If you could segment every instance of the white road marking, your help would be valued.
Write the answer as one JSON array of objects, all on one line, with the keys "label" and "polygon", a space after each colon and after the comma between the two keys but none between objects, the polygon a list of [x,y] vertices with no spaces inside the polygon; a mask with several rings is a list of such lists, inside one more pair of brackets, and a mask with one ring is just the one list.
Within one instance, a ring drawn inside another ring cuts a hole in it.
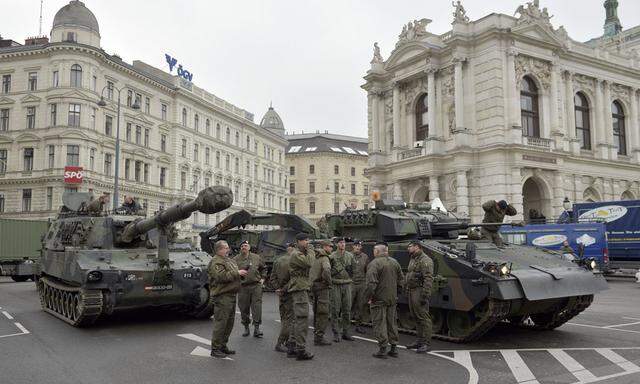
[{"label": "white road marking", "polygon": [[11,320],[15,319],[6,311],[2,311],[2,313],[7,319]]},{"label": "white road marking", "polygon": [[194,334],[177,334],[177,336],[190,340],[200,343],[210,346],[211,344],[211,340],[206,339],[202,337],[198,336]]},{"label": "white road marking", "polygon": [[640,321],[636,321],[636,322],[627,323],[619,324],[604,326],[602,327],[605,328],[614,328],[627,326],[640,324]]},{"label": "white road marking", "polygon": [[[3,338],[15,336],[25,335],[30,333],[22,324],[18,322],[14,322],[13,324],[20,330],[20,333],[16,333],[4,335],[0,335],[0,338]],[[15,320],[15,318],[5,310],[1,310],[2,313],[7,319],[11,320]],[[0,309],[2,308],[1,306]]]},{"label": "white road marking", "polygon": [[604,326],[599,326],[584,324],[567,322],[566,325],[570,325],[574,326],[585,327],[604,330],[631,333],[640,334],[640,331],[629,330],[625,329],[612,328],[608,328]]},{"label": "white road marking", "polygon": [[504,359],[512,373],[514,377],[518,383],[535,384],[539,384],[535,376],[532,372],[528,367],[516,350],[502,350],[501,353]]},{"label": "white road marking", "polygon": [[22,334],[27,334],[31,333],[20,323],[18,322],[15,322],[14,325],[22,331]]},{"label": "white road marking", "polygon": [[581,382],[588,380],[596,379],[596,376],[589,371],[577,361],[569,355],[563,350],[559,349],[550,349],[548,352],[554,357],[570,372]]},{"label": "white road marking", "polygon": [[[204,347],[197,346],[190,354],[194,356],[206,357],[211,358],[210,353],[210,349],[202,348]],[[224,358],[216,358],[219,360],[226,360],[233,361],[233,359],[228,356]]]},{"label": "white road marking", "polygon": [[615,352],[611,349],[603,348],[597,348],[596,351],[604,357],[613,363],[617,365],[626,372],[632,373],[635,372],[640,372],[640,367],[633,363],[627,360]]}]

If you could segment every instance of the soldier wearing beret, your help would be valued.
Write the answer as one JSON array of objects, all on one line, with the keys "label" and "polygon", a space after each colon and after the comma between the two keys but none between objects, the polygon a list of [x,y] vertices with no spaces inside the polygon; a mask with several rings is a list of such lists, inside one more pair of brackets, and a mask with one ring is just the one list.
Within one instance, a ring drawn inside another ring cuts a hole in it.
[{"label": "soldier wearing beret", "polygon": [[429,309],[429,303],[432,289],[434,268],[433,261],[422,250],[420,243],[416,241],[411,241],[407,248],[411,259],[408,266],[405,285],[408,296],[410,313],[415,318],[416,326],[416,342],[406,347],[409,349],[416,349],[417,353],[427,353],[430,349],[430,343],[432,332],[432,324]]},{"label": "soldier wearing beret", "polygon": [[352,305],[351,310],[356,326],[355,330],[359,333],[364,333],[362,326],[366,316],[366,301],[364,297],[364,293],[366,289],[366,269],[369,262],[369,257],[366,253],[362,252],[362,242],[359,240],[354,240],[353,245],[353,253],[355,261],[355,267],[353,275]]},{"label": "soldier wearing beret", "polygon": [[257,254],[250,252],[251,248],[249,242],[245,240],[240,244],[240,253],[233,259],[239,268],[246,270],[249,273],[241,279],[241,287],[238,296],[238,307],[241,313],[241,320],[244,327],[243,337],[249,336],[250,332],[249,326],[252,322],[254,326],[254,330],[253,337],[260,338],[264,335],[260,329],[262,310],[262,291],[264,280],[266,276],[266,266],[261,257]]},{"label": "soldier wearing beret", "polygon": [[355,260],[351,252],[346,251],[346,242],[344,238],[337,238],[336,250],[329,255],[331,269],[332,289],[331,293],[332,301],[331,305],[332,311],[331,320],[334,339],[334,342],[339,342],[341,338],[348,341],[354,340],[350,333],[351,312],[352,298],[352,278],[355,268]]},{"label": "soldier wearing beret", "polygon": [[270,285],[274,288],[279,300],[279,311],[281,322],[281,327],[279,336],[276,345],[275,350],[279,352],[286,352],[290,350],[292,356],[294,353],[293,339],[290,337],[291,333],[293,314],[291,298],[285,287],[290,280],[289,269],[289,263],[291,254],[295,248],[295,243],[288,243],[286,253],[275,260],[270,278]]},{"label": "soldier wearing beret", "polygon": [[330,304],[330,291],[332,283],[330,262],[329,257],[333,249],[331,242],[323,239],[320,243],[320,249],[317,250],[310,272],[310,277],[312,285],[312,305],[314,316],[314,344],[318,346],[324,346],[332,344],[329,341],[325,340],[324,335],[329,322]]},{"label": "soldier wearing beret", "polygon": [[315,252],[308,246],[308,235],[304,233],[299,233],[296,237],[296,247],[291,253],[289,264],[289,271],[290,279],[286,286],[287,292],[291,295],[294,319],[292,330],[295,342],[295,351],[297,360],[309,360],[313,358],[313,354],[309,353],[306,349],[306,336],[308,328],[309,296],[309,291],[311,287],[309,276],[309,271],[312,261],[315,257]]}]

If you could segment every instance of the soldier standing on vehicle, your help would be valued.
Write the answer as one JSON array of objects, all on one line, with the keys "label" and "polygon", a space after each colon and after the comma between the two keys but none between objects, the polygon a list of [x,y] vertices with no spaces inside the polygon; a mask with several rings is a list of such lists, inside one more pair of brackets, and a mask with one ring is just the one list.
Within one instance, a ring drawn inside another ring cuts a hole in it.
[{"label": "soldier standing on vehicle", "polygon": [[[368,266],[366,274],[366,286],[365,297],[370,305],[371,315],[375,337],[379,345],[379,350],[372,355],[377,358],[398,357],[397,345],[399,340],[396,316],[396,308],[398,291],[402,289],[403,275],[401,267],[394,258],[389,257],[387,243],[377,243],[374,248],[374,258]],[[390,344],[390,350],[386,350]]]},{"label": "soldier standing on vehicle", "polygon": [[407,346],[408,349],[416,349],[417,354],[427,353],[430,349],[430,342],[432,334],[432,322],[429,311],[429,304],[433,282],[433,275],[434,269],[433,262],[430,257],[423,252],[419,242],[413,241],[409,243],[408,251],[411,258],[408,266],[405,285],[408,294],[410,314],[414,317],[416,324],[416,343]]},{"label": "soldier standing on vehicle", "polygon": [[229,250],[229,246],[227,242],[223,240],[219,240],[214,245],[214,256],[208,267],[210,294],[212,295],[214,304],[214,324],[211,345],[211,357],[223,358],[230,354],[235,354],[235,351],[229,349],[227,345],[229,337],[233,327],[235,317],[236,295],[241,286],[240,278],[248,273],[246,270],[239,270],[236,264],[228,256]]},{"label": "soldier standing on vehicle", "polygon": [[362,242],[358,240],[354,240],[353,245],[353,252],[355,260],[355,268],[353,274],[352,308],[351,309],[356,326],[355,331],[359,333],[364,333],[362,326],[364,322],[366,311],[366,301],[364,297],[364,293],[366,289],[366,268],[369,261],[368,255],[362,251]]},{"label": "soldier standing on vehicle", "polygon": [[309,274],[309,270],[311,266],[312,257],[315,258],[315,253],[308,247],[308,235],[304,233],[299,233],[296,237],[297,247],[291,254],[289,264],[289,269],[290,279],[286,287],[287,291],[291,296],[294,318],[292,332],[294,336],[296,347],[296,356],[297,360],[309,360],[313,358],[313,354],[306,351],[306,336],[308,328],[309,296],[310,285]]},{"label": "soldier standing on vehicle", "polygon": [[104,209],[104,205],[108,202],[109,196],[107,193],[105,193],[99,197],[98,198],[93,200],[88,204],[86,208],[87,212],[91,213],[92,214],[98,214],[102,213]]},{"label": "soldier standing on vehicle", "polygon": [[243,337],[249,336],[250,332],[249,326],[253,321],[254,329],[253,337],[260,338],[264,335],[260,329],[262,310],[262,291],[264,280],[266,273],[266,266],[259,255],[250,252],[251,247],[248,241],[244,240],[240,246],[240,253],[233,259],[239,268],[247,270],[248,274],[241,279],[241,287],[238,296],[238,306],[241,313],[241,319],[244,329]]},{"label": "soldier standing on vehicle", "polygon": [[275,348],[277,352],[286,352],[290,349],[292,355],[294,352],[294,347],[289,341],[292,317],[292,311],[291,298],[286,289],[286,285],[290,279],[289,268],[290,255],[295,246],[293,243],[288,243],[286,253],[275,260],[270,278],[270,285],[274,288],[279,300],[279,311],[281,323],[280,331]]},{"label": "soldier standing on vehicle", "polygon": [[[482,223],[502,223],[504,219],[505,215],[512,216],[517,215],[517,210],[511,205],[504,200],[497,202],[494,200],[490,200],[481,205],[485,213]],[[483,238],[490,239],[496,246],[501,247],[503,246],[502,238],[498,232],[500,227],[497,224],[492,226],[486,226],[481,228],[481,231]]]},{"label": "soldier standing on vehicle", "polygon": [[352,276],[355,269],[355,260],[352,253],[346,251],[346,242],[344,238],[340,238],[337,242],[337,249],[330,255],[332,286],[331,299],[332,297],[331,310],[331,321],[334,338],[334,342],[339,342],[341,338],[348,341],[354,340],[350,333],[351,310],[352,300],[351,290],[352,280]]},{"label": "soldier standing on vehicle", "polygon": [[327,240],[320,241],[321,248],[316,251],[315,259],[310,270],[310,275],[312,287],[312,305],[314,316],[314,344],[317,346],[324,346],[332,344],[329,341],[325,340],[324,335],[329,322],[330,304],[330,290],[332,285],[331,272],[329,257],[333,249],[331,242]]}]

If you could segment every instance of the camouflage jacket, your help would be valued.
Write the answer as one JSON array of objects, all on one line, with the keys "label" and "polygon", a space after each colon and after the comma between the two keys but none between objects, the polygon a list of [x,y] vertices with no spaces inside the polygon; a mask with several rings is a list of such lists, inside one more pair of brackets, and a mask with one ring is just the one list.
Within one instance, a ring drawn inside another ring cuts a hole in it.
[{"label": "camouflage jacket", "polygon": [[272,268],[272,272],[269,279],[270,285],[276,289],[284,289],[290,279],[289,268],[290,254],[285,254],[276,259]]},{"label": "camouflage jacket", "polygon": [[211,294],[213,296],[217,296],[224,293],[237,293],[240,287],[240,277],[237,266],[233,260],[227,257],[223,257],[215,254],[208,267],[208,271]]},{"label": "camouflage jacket", "polygon": [[259,255],[250,252],[247,256],[242,255],[241,253],[235,256],[233,260],[237,265],[239,269],[244,269],[248,271],[248,273],[245,277],[241,278],[242,285],[249,285],[254,284],[259,282],[266,277],[266,266],[262,259]]},{"label": "camouflage jacket", "polygon": [[[505,215],[513,216],[517,214],[517,210],[513,206],[509,204],[505,211],[500,211],[496,206],[497,204],[495,200],[490,200],[481,205],[485,213],[482,222],[485,223],[502,223],[504,219]],[[497,226],[488,226],[483,228],[492,232],[497,232],[500,228]]]},{"label": "camouflage jacket", "polygon": [[398,291],[402,289],[403,280],[404,278],[400,264],[393,258],[386,256],[381,256],[376,258],[368,264],[366,275],[366,290],[364,296],[366,301],[371,300],[373,304],[395,305],[397,301]]},{"label": "camouflage jacket", "polygon": [[286,290],[289,292],[304,291],[308,291],[310,288],[309,270],[311,267],[313,259],[315,259],[315,253],[310,247],[304,250],[296,249],[291,252],[289,264],[289,270],[290,278],[286,286]]},{"label": "camouflage jacket", "polygon": [[356,254],[354,252],[355,266],[353,276],[353,284],[365,284],[366,280],[366,272],[367,266],[369,259],[368,255],[363,252]]},{"label": "camouflage jacket", "polygon": [[345,251],[341,254],[336,250],[330,254],[329,258],[331,267],[332,284],[347,284],[352,282],[352,278],[355,267],[355,259],[351,252]]},{"label": "camouflage jacket", "polygon": [[319,289],[326,289],[331,287],[332,282],[330,261],[329,260],[329,255],[322,249],[318,249],[320,250],[316,250],[315,258],[310,269],[310,279],[314,290]]},{"label": "camouflage jacket", "polygon": [[425,297],[430,297],[433,283],[434,264],[430,257],[421,251],[418,255],[412,255],[408,266],[405,285],[407,289],[412,290],[417,289],[421,289]]}]

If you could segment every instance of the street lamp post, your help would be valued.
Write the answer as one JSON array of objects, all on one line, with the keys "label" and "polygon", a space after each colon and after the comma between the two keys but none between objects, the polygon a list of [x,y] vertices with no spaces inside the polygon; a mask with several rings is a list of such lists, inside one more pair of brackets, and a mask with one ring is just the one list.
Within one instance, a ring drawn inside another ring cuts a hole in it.
[{"label": "street lamp post", "polygon": [[[125,89],[124,87],[120,88],[113,87],[118,92],[117,103],[116,133],[115,161],[114,185],[113,200],[113,209],[117,209],[119,198],[119,168],[120,146],[120,121],[121,99],[121,91]],[[100,100],[97,105],[104,108],[107,104],[104,98],[104,91],[109,86],[104,86],[101,92],[101,96]],[[134,98],[134,102],[131,108],[135,110],[141,109],[138,102]]]}]

